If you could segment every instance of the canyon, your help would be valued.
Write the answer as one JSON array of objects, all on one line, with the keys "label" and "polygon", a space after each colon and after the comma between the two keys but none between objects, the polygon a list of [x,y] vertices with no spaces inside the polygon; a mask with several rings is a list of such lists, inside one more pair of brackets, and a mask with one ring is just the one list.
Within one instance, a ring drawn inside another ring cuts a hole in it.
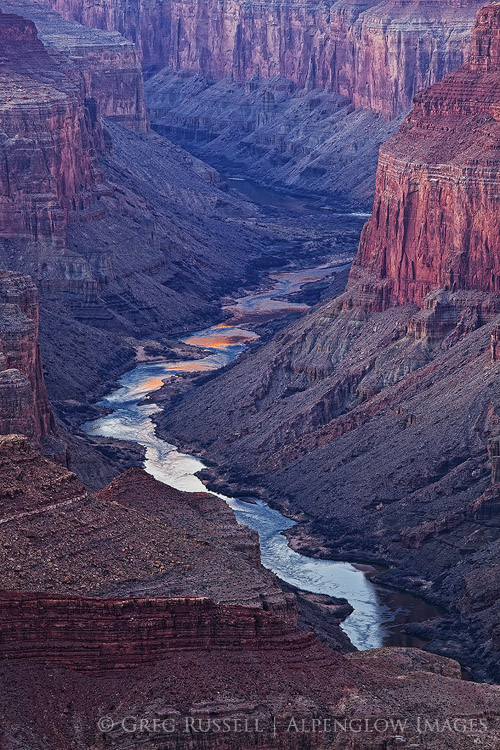
[{"label": "canyon", "polygon": [[[211,486],[237,485],[241,492],[258,494],[301,521],[287,534],[294,548],[312,554],[383,563],[387,568],[376,578],[418,593],[448,608],[440,622],[419,629],[431,649],[459,657],[479,676],[498,677],[497,495],[498,397],[497,381],[498,291],[496,286],[498,235],[498,108],[499,94],[498,51],[500,6],[494,4],[478,12],[470,61],[420,95],[401,129],[381,150],[373,215],[364,229],[345,293],[322,304],[230,370],[184,396],[184,400],[156,417],[162,433],[218,466]],[[231,406],[230,414],[217,409],[221,391]],[[479,649],[465,643],[482,643]]]},{"label": "canyon", "polygon": [[[461,678],[461,663],[477,680],[498,681],[498,517],[500,288],[497,249],[500,4],[481,9],[472,35],[477,2],[348,3],[179,3],[144,0],[0,0],[0,547],[0,732],[5,750],[65,750],[69,747],[241,748],[386,750],[405,744],[436,748],[498,747],[500,688]],[[211,355],[204,326],[236,327],[240,287],[261,281],[264,271],[329,262],[339,269],[291,292],[283,316],[254,318],[255,332],[233,330],[235,351],[220,373],[200,369],[202,375],[138,392],[157,427],[156,441],[173,438],[208,461],[203,478],[214,492],[233,488],[249,507],[265,499],[298,521],[285,530],[290,547],[307,555],[376,564],[376,580],[417,594],[441,607],[439,617],[406,626],[427,648],[379,648],[357,652],[339,626],[352,610],[346,600],[302,591],[284,583],[262,564],[258,533],[242,524],[222,495],[174,488],[147,473],[150,447],[82,431],[87,420],[114,418],[108,402],[97,403],[134,364],[171,362],[173,371]],[[280,185],[323,193],[297,214],[254,204],[217,170],[220,164]],[[378,145],[397,128],[415,96],[415,107],[380,153],[374,206],[348,277],[346,266],[356,248],[363,208],[371,201]],[[319,719],[366,722],[367,729],[290,731],[291,722]],[[221,722],[235,720],[263,730],[220,732]],[[212,722],[210,731],[185,731],[186,720]],[[419,717],[444,728],[423,737]]]},{"label": "canyon", "polygon": [[[165,738],[176,747],[248,747],[257,740],[261,747],[345,747],[345,724],[355,711],[357,721],[366,722],[366,732],[354,727],[352,749],[386,747],[394,734],[390,721],[405,721],[405,737],[417,739],[421,731],[415,718],[421,711],[431,721],[445,724],[450,713],[458,717],[439,740],[439,748],[468,748],[478,737],[486,748],[498,742],[499,688],[462,680],[457,662],[409,648],[379,650],[344,655],[318,642],[314,634],[298,629],[295,595],[282,591],[273,575],[261,567],[256,534],[238,523],[224,501],[212,494],[179,492],[132,468],[94,497],[69,470],[43,457],[24,436],[8,435],[0,438],[1,495],[0,500],[0,661],[2,740],[4,747],[67,749],[76,739],[87,748],[141,746],[145,730],[154,747],[165,747]],[[308,723],[316,716],[335,717],[341,729],[318,732],[311,745],[305,730],[287,730],[291,722]],[[185,732],[188,719],[210,729]],[[258,727],[256,738],[237,727],[251,724]],[[220,736],[222,721],[238,723]],[[375,738],[369,724],[377,719],[381,722]]]},{"label": "canyon", "polygon": [[408,109],[416,92],[430,85],[461,64],[467,55],[473,18],[478,5],[474,2],[415,2],[408,4],[370,2],[334,3],[328,8],[312,2],[242,3],[237,0],[225,3],[221,11],[216,4],[161,2],[138,0],[125,6],[118,0],[87,2],[80,0],[43,0],[64,16],[94,28],[115,29],[136,43],[144,66],[148,68],[167,68],[200,73],[216,81],[228,77],[238,81],[249,81],[254,77],[268,79],[275,77],[287,79],[299,88],[323,89],[348,97],[356,107],[362,107],[381,114],[390,119]]},{"label": "canyon", "polygon": [[327,192],[354,205],[371,204],[378,148],[399,125],[399,118],[410,109],[414,95],[460,66],[467,57],[475,12],[482,5],[477,0],[418,2],[336,2],[329,5],[307,2],[242,3],[158,2],[151,0],[88,2],[81,0],[44,0],[45,4],[69,18],[92,27],[116,30],[136,43],[143,65],[151,76],[145,85],[153,128],[214,165],[222,165],[289,188]]},{"label": "canyon", "polygon": [[[289,241],[286,225],[265,224],[253,206],[227,188],[218,172],[149,130],[144,105],[142,74],[134,45],[115,32],[87,29],[34,2],[5,1],[1,13],[3,101],[0,116],[3,159],[0,169],[0,261],[3,269],[31,275],[40,292],[40,341],[46,368],[48,390],[75,467],[94,488],[105,485],[121,466],[120,451],[103,444],[93,445],[74,436],[75,414],[89,404],[135,358],[137,342],[146,336],[158,347],[177,347],[171,336],[185,325],[195,327],[219,315],[219,297],[289,254],[296,257],[304,240]],[[331,231],[314,229],[319,246]]]}]

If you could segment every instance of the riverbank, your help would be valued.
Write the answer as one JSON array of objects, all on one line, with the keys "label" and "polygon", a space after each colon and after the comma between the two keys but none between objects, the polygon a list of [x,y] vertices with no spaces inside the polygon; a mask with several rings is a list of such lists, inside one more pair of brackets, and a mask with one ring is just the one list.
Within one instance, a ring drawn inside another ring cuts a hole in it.
[{"label": "riverbank", "polygon": [[[89,336],[79,323],[59,331],[60,311],[51,311],[50,302],[42,310],[42,346],[50,398],[58,418],[61,433],[69,448],[72,468],[90,489],[99,490],[128,465],[140,466],[143,456],[133,445],[124,446],[120,441],[87,436],[78,429],[82,422],[100,416],[93,405],[110,390],[118,378],[141,361],[181,360],[185,353],[180,337],[186,332],[185,326],[169,322],[168,309],[162,321],[157,320],[149,327],[149,315],[139,314],[140,326],[134,335],[104,334],[91,326]],[[259,252],[249,246],[250,265],[227,279],[223,278],[216,296],[211,291],[196,320],[196,325],[202,328],[224,323],[230,314],[222,308],[241,296],[243,290],[266,290],[269,276],[287,269],[303,269],[315,264],[319,265],[335,255],[353,258],[363,222],[361,217],[303,210],[303,204],[309,201],[309,196],[293,197],[293,208],[266,213],[262,204],[253,203],[233,189],[225,189],[213,209],[224,218],[224,223],[236,228],[240,224],[246,234],[253,233]],[[313,304],[328,291],[328,280],[309,285],[306,297],[295,300],[297,314],[304,309],[304,304]],[[294,311],[288,311],[278,320],[261,321],[259,327],[260,344],[271,339]],[[171,269],[174,296],[181,294],[184,272],[174,264]],[[192,348],[189,355],[192,360],[197,355]],[[232,210],[241,205],[241,210]]]},{"label": "riverbank", "polygon": [[[145,449],[144,468],[156,478],[179,489],[191,491],[205,491],[206,487],[200,477],[204,464],[197,457],[181,452],[176,446],[158,437],[154,417],[158,407],[150,396],[166,389],[170,390],[180,374],[184,377],[208,377],[234,362],[257,337],[253,328],[291,311],[304,313],[286,298],[314,279],[336,276],[336,270],[345,273],[345,265],[333,266],[323,264],[315,269],[275,274],[272,279],[273,288],[260,290],[233,301],[226,309],[230,315],[225,322],[183,338],[183,343],[203,347],[212,351],[206,358],[147,363],[138,366],[120,379],[118,389],[111,392],[100,403],[110,411],[107,415],[84,426],[89,434],[135,441]],[[440,612],[423,601],[410,596],[404,597],[375,584],[369,571],[345,561],[318,560],[298,554],[291,549],[283,533],[295,525],[295,521],[286,517],[257,498],[251,504],[232,496],[217,493],[230,505],[239,521],[258,531],[263,564],[290,585],[317,595],[346,599],[354,609],[341,626],[356,647],[361,649],[376,648],[385,645],[421,645],[422,640],[405,633],[405,624],[437,616]],[[244,356],[252,356],[248,350]]]}]

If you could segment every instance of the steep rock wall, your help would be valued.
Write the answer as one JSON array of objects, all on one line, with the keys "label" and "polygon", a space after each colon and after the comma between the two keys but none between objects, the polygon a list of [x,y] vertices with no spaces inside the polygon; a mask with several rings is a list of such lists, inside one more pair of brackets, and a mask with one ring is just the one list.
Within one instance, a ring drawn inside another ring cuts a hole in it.
[{"label": "steep rock wall", "polygon": [[208,599],[185,598],[181,599],[96,599],[23,592],[5,592],[0,592],[0,622],[2,626],[0,658],[27,658],[71,666],[83,669],[128,668],[151,662],[173,651],[229,650],[244,649],[259,651],[303,649],[314,640],[314,636],[297,631],[292,625],[286,625],[282,620],[260,610],[242,607],[223,607]]},{"label": "steep rock wall", "polygon": [[478,13],[470,60],[459,70],[416,97],[415,107],[398,133],[381,149],[373,214],[362,235],[357,261],[351,274],[351,285],[360,287],[365,304],[375,310],[382,310],[393,304],[415,303],[421,306],[424,298],[431,290],[438,288],[453,291],[465,289],[494,293],[500,292],[500,236],[497,218],[500,205],[500,64],[498,51],[500,43],[500,6],[494,3]]},{"label": "steep rock wall", "polygon": [[197,71],[218,79],[229,76],[240,82],[256,76],[267,78],[277,76],[288,78],[300,87],[321,88],[347,96],[358,107],[365,107],[390,119],[408,110],[416,92],[438,80],[463,63],[468,48],[474,13],[480,4],[474,0],[454,1],[377,2],[373,0],[347,2],[343,0],[328,6],[312,2],[243,3],[239,0],[230,0],[224,4],[194,0],[182,3],[151,0],[88,2],[81,0],[44,0],[45,4],[82,23],[104,29],[116,29],[137,43],[144,65]]},{"label": "steep rock wall", "polygon": [[39,317],[39,308],[37,288],[29,277],[19,274],[0,272],[0,434],[23,433],[40,444],[47,436],[56,435],[56,427],[45,386],[38,339]]},{"label": "steep rock wall", "polygon": [[112,276],[109,268],[96,268],[111,264],[102,252],[95,262],[68,249],[68,226],[73,223],[84,224],[102,219],[105,215],[100,199],[109,193],[96,157],[105,150],[101,114],[142,132],[147,131],[142,76],[134,46],[116,32],[100,32],[63,19],[56,13],[28,0],[22,3],[6,0],[0,8],[0,36],[2,47],[0,126],[0,256],[3,267],[29,272],[43,291],[52,294],[77,294],[84,300],[95,299],[100,276]]},{"label": "steep rock wall", "polygon": [[1,7],[5,13],[17,14],[34,22],[41,40],[47,46],[60,52],[75,65],[74,76],[80,78],[83,99],[95,99],[98,110],[96,114],[103,115],[142,132],[147,131],[147,117],[145,109],[142,72],[135,45],[115,31],[100,31],[63,20],[59,14],[50,10],[31,0],[24,2],[17,0],[3,0]]},{"label": "steep rock wall", "polygon": [[99,133],[94,133],[78,90],[61,68],[61,61],[51,57],[38,36],[34,23],[17,15],[0,13],[0,34],[3,62],[1,73],[2,102],[0,110],[2,165],[0,172],[0,238],[50,238],[55,245],[63,245],[65,229],[70,212],[86,209],[90,204],[92,187],[97,183],[98,174],[92,151]]}]

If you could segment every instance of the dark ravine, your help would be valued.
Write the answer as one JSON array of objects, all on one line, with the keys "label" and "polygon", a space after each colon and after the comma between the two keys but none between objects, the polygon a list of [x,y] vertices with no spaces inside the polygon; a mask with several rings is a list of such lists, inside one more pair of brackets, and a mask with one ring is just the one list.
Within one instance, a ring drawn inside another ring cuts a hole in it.
[{"label": "dark ravine", "polygon": [[[448,606],[451,615],[427,630],[431,648],[459,656],[476,676],[498,679],[498,546],[498,448],[499,418],[498,360],[499,302],[497,285],[498,227],[494,219],[498,202],[499,6],[493,3],[478,14],[469,63],[417,97],[415,107],[396,136],[381,149],[374,214],[366,226],[345,294],[318,306],[236,367],[193,392],[159,418],[160,434],[203,452],[228,482],[264,488],[265,496],[304,521],[291,534],[294,547],[336,557],[382,561],[389,567],[379,578]],[[229,417],[219,407],[221,396],[233,407]]]},{"label": "dark ravine", "polygon": [[[307,282],[335,272],[334,266],[277,274],[271,288],[241,298],[227,308],[228,320],[224,323],[183,338],[184,343],[205,347],[210,353],[203,359],[169,361],[141,365],[121,378],[118,389],[104,398],[100,404],[112,410],[110,414],[84,426],[88,434],[137,441],[146,451],[144,468],[157,479],[183,490],[204,491],[204,485],[197,476],[204,468],[202,463],[155,436],[155,427],[152,417],[157,409],[147,398],[178,373],[190,374],[214,372],[235,360],[245,348],[245,343],[256,338],[250,327],[288,312],[305,312],[305,305],[296,306],[287,301],[287,296]],[[369,576],[349,563],[324,561],[304,558],[291,551],[281,532],[295,525],[259,500],[248,502],[221,495],[235,512],[238,520],[259,532],[262,558],[265,565],[288,583],[311,592],[347,599],[354,607],[354,612],[342,626],[356,647],[364,649],[388,645],[422,645],[422,640],[405,634],[405,625],[441,615],[439,610],[414,597],[401,595],[382,587],[372,586]],[[315,610],[323,605],[328,613],[327,599],[311,601],[305,593],[302,597],[303,615],[306,622],[318,624],[321,618]],[[328,629],[322,632],[325,641],[329,639]],[[347,612],[339,610],[343,620]]]}]

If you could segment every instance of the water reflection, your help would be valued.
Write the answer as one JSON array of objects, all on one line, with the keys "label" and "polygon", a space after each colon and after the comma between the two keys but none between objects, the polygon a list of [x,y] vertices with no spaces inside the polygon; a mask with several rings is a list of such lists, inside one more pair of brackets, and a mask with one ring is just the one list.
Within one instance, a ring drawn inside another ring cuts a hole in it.
[{"label": "water reflection", "polygon": [[[100,403],[113,411],[108,415],[83,426],[89,434],[134,441],[146,449],[145,469],[157,479],[181,490],[192,491],[206,491],[205,486],[196,475],[205,465],[196,457],[180,452],[177,447],[157,437],[152,417],[159,407],[150,403],[141,403],[146,396],[162,387],[164,381],[183,372],[201,372],[219,369],[233,361],[245,348],[245,343],[257,337],[255,333],[242,327],[244,318],[252,320],[257,309],[262,314],[281,306],[280,310],[290,310],[288,301],[275,298],[301,287],[305,279],[321,278],[333,271],[330,267],[320,269],[273,275],[273,289],[238,299],[232,308],[241,325],[225,323],[195,333],[182,340],[211,350],[210,354],[199,360],[170,361],[142,364],[124,375],[119,382],[119,388],[105,397]],[[436,615],[436,609],[417,598],[377,586],[370,579],[370,575],[350,563],[309,558],[291,550],[281,532],[295,524],[260,500],[252,504],[220,495],[233,509],[239,522],[246,524],[259,533],[263,564],[289,583],[308,591],[347,598],[355,610],[342,626],[355,646],[360,649],[376,648],[382,645],[420,645],[416,640],[402,633],[401,625]]]}]

